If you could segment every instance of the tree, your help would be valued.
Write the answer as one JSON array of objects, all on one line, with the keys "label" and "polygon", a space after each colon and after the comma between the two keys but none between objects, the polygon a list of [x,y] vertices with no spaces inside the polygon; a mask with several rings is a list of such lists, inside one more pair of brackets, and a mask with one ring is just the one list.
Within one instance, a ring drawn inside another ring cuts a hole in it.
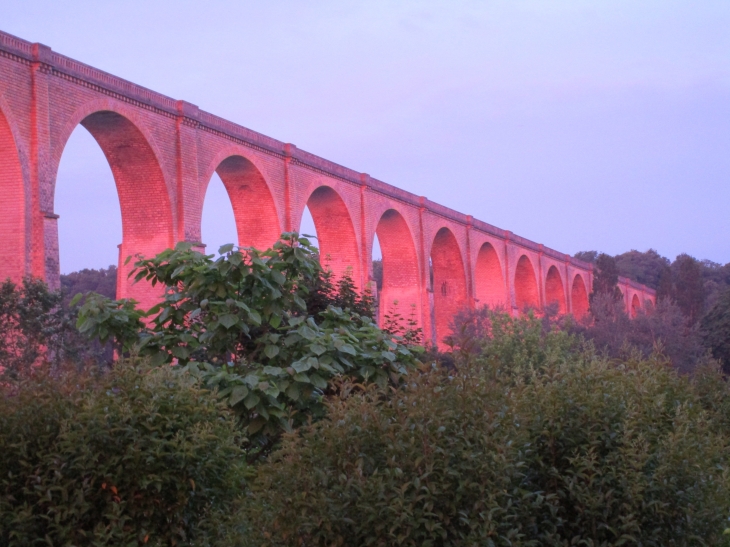
[{"label": "tree", "polygon": [[711,352],[713,356],[721,362],[723,369],[726,373],[730,374],[730,289],[726,289],[717,302],[701,321],[701,328],[705,344]]},{"label": "tree", "polygon": [[700,263],[692,257],[686,254],[682,254],[678,256],[673,265],[675,296],[677,303],[684,313],[690,319],[692,323],[696,323],[702,316],[704,309],[704,287]]},{"label": "tree", "polygon": [[593,264],[596,260],[598,253],[597,251],[580,251],[574,254],[574,258]]},{"label": "tree", "polygon": [[623,297],[618,286],[619,272],[615,259],[609,255],[602,253],[597,256],[595,263],[596,271],[593,281],[593,289],[591,295],[591,303],[597,294],[606,294],[611,295],[617,301]]},{"label": "tree", "polygon": [[[345,275],[334,290],[329,273],[323,276],[316,252],[308,240],[294,233],[283,235],[273,248],[263,251],[248,247],[222,246],[217,260],[193,250],[189,244],[182,243],[150,259],[141,258],[135,265],[135,279],[164,287],[164,300],[148,311],[137,310],[129,300],[112,301],[100,296],[89,296],[81,309],[78,326],[80,330],[102,341],[114,336],[123,350],[150,357],[155,364],[176,364],[202,377],[208,386],[217,390],[237,413],[249,436],[268,449],[281,433],[325,415],[323,396],[330,391],[330,380],[342,374],[360,382],[374,382],[382,386],[399,383],[408,370],[418,363],[413,351],[398,338],[377,328],[371,318],[350,308],[328,305],[323,310],[323,299],[311,299],[311,287],[325,287],[324,301],[344,297],[352,307],[363,304],[363,298],[353,296],[354,288]],[[307,299],[316,304],[315,314],[308,306]]]},{"label": "tree", "polygon": [[653,248],[645,252],[641,252],[634,250],[618,255],[615,258],[617,267],[620,275],[630,278],[653,289],[657,289],[666,270],[670,265],[669,259],[660,255]]}]

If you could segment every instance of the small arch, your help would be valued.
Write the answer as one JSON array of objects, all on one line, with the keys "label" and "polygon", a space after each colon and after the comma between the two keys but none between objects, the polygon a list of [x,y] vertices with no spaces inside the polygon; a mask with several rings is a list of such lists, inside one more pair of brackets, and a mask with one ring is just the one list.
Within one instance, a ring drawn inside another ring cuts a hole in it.
[{"label": "small arch", "polygon": [[0,196],[0,233],[2,237],[0,244],[0,283],[8,278],[17,283],[22,280],[27,271],[26,258],[28,254],[27,249],[26,217],[27,213],[25,187],[19,151],[10,123],[1,107],[0,110]]},{"label": "small arch", "polygon": [[519,259],[515,271],[515,282],[514,280],[516,307],[521,312],[527,309],[539,309],[539,295],[535,272],[531,262],[526,255],[522,255]]},{"label": "small arch", "polygon": [[125,265],[126,257],[139,254],[150,257],[174,245],[174,223],[170,197],[159,159],[152,146],[139,127],[128,118],[117,112],[109,110],[101,110],[87,114],[79,123],[90,132],[104,153],[114,176],[122,217],[122,242],[119,248],[119,263],[117,283],[117,297],[122,298],[132,297],[139,301],[143,307],[152,307],[159,299],[159,289],[143,282],[135,284],[127,277],[133,266],[133,261]]},{"label": "small arch", "polygon": [[565,292],[561,276],[557,268],[553,265],[548,270],[545,287],[546,303],[548,305],[553,305],[557,304],[558,308],[558,313],[562,315],[567,312],[567,308],[565,298]]},{"label": "small arch", "polygon": [[358,289],[362,290],[362,284],[359,249],[354,227],[349,211],[344,201],[334,189],[328,186],[320,186],[313,191],[306,204],[311,213],[317,233],[320,258],[324,267],[330,268],[334,275],[335,279],[340,278],[344,273],[349,271],[353,281]]},{"label": "small arch", "polygon": [[443,339],[450,334],[450,322],[455,315],[467,305],[467,294],[465,270],[459,245],[452,231],[444,227],[439,230],[434,239],[431,249],[432,272],[433,278],[434,320],[436,343],[443,348]]},{"label": "small arch", "polygon": [[633,318],[637,316],[641,311],[642,309],[640,300],[638,296],[639,295],[634,294],[632,298],[631,305],[631,317]]},{"label": "small arch", "polygon": [[420,281],[418,259],[415,246],[411,232],[405,219],[400,213],[393,209],[389,209],[383,213],[377,225],[375,233],[381,249],[383,274],[382,287],[379,292],[380,301],[379,312],[380,324],[383,325],[385,314],[389,313],[393,307],[394,302],[398,302],[397,311],[405,320],[412,316],[421,327],[421,302]]},{"label": "small arch", "polygon": [[501,306],[506,306],[508,301],[507,296],[503,273],[498,254],[492,245],[487,242],[482,245],[477,256],[475,271],[475,284],[477,304],[481,306],[487,305],[493,308]]},{"label": "small arch", "polygon": [[[269,187],[261,173],[250,160],[240,155],[231,155],[222,160],[217,166],[215,170],[223,183],[230,200],[235,219],[238,242],[240,246],[248,246],[264,249],[271,247],[279,238],[282,232],[275,203]],[[205,189],[206,194],[210,180]]]},{"label": "small arch", "polygon": [[576,274],[574,277],[571,290],[571,294],[572,312],[573,316],[579,319],[586,315],[589,309],[589,301],[585,282],[580,274]]}]

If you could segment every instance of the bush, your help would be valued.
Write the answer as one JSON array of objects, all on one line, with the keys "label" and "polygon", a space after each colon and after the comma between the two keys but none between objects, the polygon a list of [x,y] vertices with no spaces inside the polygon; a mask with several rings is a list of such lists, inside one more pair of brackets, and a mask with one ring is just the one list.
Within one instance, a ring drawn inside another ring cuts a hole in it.
[{"label": "bush", "polygon": [[350,397],[331,400],[327,419],[285,437],[280,451],[260,467],[246,511],[250,545],[349,545],[460,546],[483,545],[538,546],[593,545],[719,545],[730,509],[727,414],[728,389],[715,372],[698,373],[695,385],[657,359],[612,362],[568,347],[563,333],[550,332],[519,349],[523,333],[537,333],[538,319],[511,320],[511,334],[498,335],[500,350],[493,346],[490,359],[460,363],[454,372],[434,368],[413,379],[406,388],[386,395],[372,387]]},{"label": "bush", "polygon": [[6,385],[0,400],[0,545],[21,546],[42,544],[86,546],[151,545],[184,545],[207,541],[220,525],[219,520],[241,497],[246,469],[233,418],[209,393],[196,385],[190,378],[165,368],[150,370],[122,362],[115,370],[99,379],[74,375],[58,380],[47,377],[30,379],[19,385]]}]

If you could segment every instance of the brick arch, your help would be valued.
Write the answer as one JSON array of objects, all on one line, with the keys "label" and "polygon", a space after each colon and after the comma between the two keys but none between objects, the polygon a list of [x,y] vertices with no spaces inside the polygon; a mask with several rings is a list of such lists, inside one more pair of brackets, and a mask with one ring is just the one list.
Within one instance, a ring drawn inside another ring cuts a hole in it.
[{"label": "brick arch", "polygon": [[641,303],[639,298],[637,294],[634,294],[631,301],[631,305],[630,314],[632,318],[636,317],[638,314],[642,309]]},{"label": "brick arch", "polygon": [[444,338],[450,334],[450,323],[455,314],[467,305],[467,291],[465,269],[461,251],[456,238],[450,228],[442,227],[436,234],[433,241],[430,254],[433,274],[434,318],[436,341],[441,347]]},{"label": "brick arch", "polygon": [[233,209],[237,232],[238,244],[242,246],[251,246],[262,249],[268,248],[278,240],[282,231],[276,205],[270,185],[252,160],[239,153],[228,153],[224,152],[216,157],[204,179],[200,203],[201,210],[199,216],[201,220],[204,200],[213,172],[217,172],[225,187]]},{"label": "brick arch", "polygon": [[514,282],[515,298],[517,308],[521,312],[528,308],[540,309],[538,286],[535,271],[531,261],[526,255],[522,255],[519,259],[516,266]]},{"label": "brick arch", "polygon": [[552,265],[548,270],[545,283],[545,299],[547,305],[554,304],[558,304],[558,312],[561,314],[565,314],[567,310],[564,287],[561,275],[556,266]]},{"label": "brick arch", "polygon": [[498,254],[494,248],[490,243],[486,242],[481,247],[477,255],[474,279],[475,283],[476,295],[477,302],[479,306],[487,305],[491,307],[508,306],[508,301],[506,287]]},{"label": "brick arch", "polygon": [[[121,298],[132,297],[140,301],[143,307],[153,305],[159,299],[159,291],[144,283],[134,284],[127,276],[133,265],[124,263],[127,257],[139,254],[150,257],[175,244],[174,217],[168,184],[165,178],[161,163],[150,138],[140,126],[125,115],[114,110],[95,110],[94,105],[87,105],[75,114],[71,121],[79,118],[77,124],[89,131],[101,148],[110,166],[116,185],[122,217],[122,242],[120,248],[120,262],[118,270],[117,296]],[[70,122],[62,135],[63,139],[55,155],[53,185],[63,150],[74,128]]]},{"label": "brick arch", "polygon": [[572,314],[579,319],[586,315],[589,309],[589,304],[588,295],[585,282],[580,274],[576,274],[573,279],[571,291]]},{"label": "brick arch", "polygon": [[24,276],[27,270],[26,261],[28,241],[27,218],[26,188],[23,170],[13,124],[10,118],[10,112],[3,100],[0,104],[0,197],[0,237],[2,241],[0,245],[0,282],[8,278],[18,283]]},{"label": "brick arch", "polygon": [[394,301],[398,301],[397,310],[405,319],[409,319],[412,315],[421,327],[421,308],[420,275],[418,258],[412,233],[404,217],[394,209],[388,209],[382,214],[376,227],[375,233],[378,237],[382,254],[383,272],[382,288],[380,292],[380,320],[382,325],[386,313],[393,309]]},{"label": "brick arch", "polygon": [[[361,276],[360,256],[354,224],[347,206],[338,192],[330,186],[320,185],[310,193],[306,205],[310,211],[317,231],[318,243],[322,265],[331,269],[336,280],[349,270],[356,286],[360,289],[362,281]],[[303,207],[298,216],[301,222]]]}]

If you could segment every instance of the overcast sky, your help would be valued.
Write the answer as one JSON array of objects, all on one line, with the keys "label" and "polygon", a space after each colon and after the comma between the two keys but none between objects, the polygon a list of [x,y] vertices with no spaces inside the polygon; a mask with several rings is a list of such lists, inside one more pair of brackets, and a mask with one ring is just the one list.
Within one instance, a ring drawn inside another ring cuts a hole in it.
[{"label": "overcast sky", "polygon": [[[672,259],[681,252],[723,263],[730,259],[730,0],[444,1],[378,1],[162,1],[0,0],[0,29],[28,40],[45,43],[59,52],[172,97],[185,100],[238,123],[536,241],[567,253],[593,249],[610,253],[653,248]],[[63,155],[55,209],[60,215],[62,271],[113,264],[122,229],[111,174],[96,143],[79,127]],[[206,202],[203,237],[213,247],[236,236],[222,186],[213,186]]]}]

